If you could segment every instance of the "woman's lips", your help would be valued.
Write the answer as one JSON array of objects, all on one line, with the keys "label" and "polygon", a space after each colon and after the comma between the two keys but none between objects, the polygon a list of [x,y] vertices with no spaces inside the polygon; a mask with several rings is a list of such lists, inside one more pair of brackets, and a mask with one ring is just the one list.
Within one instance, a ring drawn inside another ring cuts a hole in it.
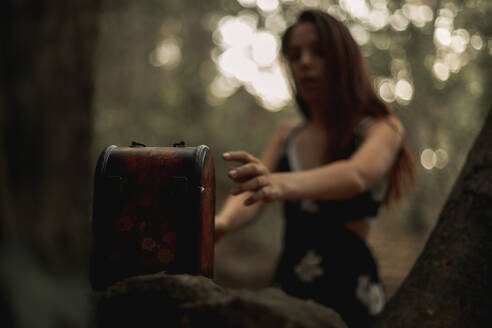
[{"label": "woman's lips", "polygon": [[313,88],[317,88],[320,86],[320,82],[318,79],[314,78],[304,78],[300,80],[300,83],[303,88],[307,88],[309,89]]}]

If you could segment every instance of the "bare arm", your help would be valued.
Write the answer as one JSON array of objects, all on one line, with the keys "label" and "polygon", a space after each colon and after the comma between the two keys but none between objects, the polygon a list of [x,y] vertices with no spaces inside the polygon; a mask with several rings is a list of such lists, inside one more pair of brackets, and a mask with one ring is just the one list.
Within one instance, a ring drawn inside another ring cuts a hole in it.
[{"label": "bare arm", "polygon": [[[264,173],[265,169],[261,163],[256,163],[246,152],[232,152],[228,160],[237,160],[247,164],[236,169],[235,181],[240,183],[233,192],[239,194],[246,191],[252,192],[246,201],[249,205],[261,201],[315,199],[315,200],[338,199],[347,199],[368,190],[372,185],[385,177],[391,168],[400,149],[404,130],[399,120],[394,115],[377,122],[366,131],[364,141],[357,151],[348,159],[339,161],[313,169],[298,172],[280,173]],[[244,177],[250,178],[243,182]]]},{"label": "bare arm", "polygon": [[[219,240],[225,233],[236,230],[244,226],[253,220],[259,213],[264,205],[264,201],[259,201],[249,207],[243,204],[254,192],[247,191],[237,195],[231,195],[226,199],[222,208],[215,218],[216,240]],[[276,132],[265,149],[260,161],[264,164],[265,168],[269,171],[274,171],[278,165],[282,151],[284,147],[285,141],[292,128],[287,126],[281,126]],[[231,174],[235,168],[229,170],[228,174],[232,179]],[[226,159],[227,155],[223,158]]]}]

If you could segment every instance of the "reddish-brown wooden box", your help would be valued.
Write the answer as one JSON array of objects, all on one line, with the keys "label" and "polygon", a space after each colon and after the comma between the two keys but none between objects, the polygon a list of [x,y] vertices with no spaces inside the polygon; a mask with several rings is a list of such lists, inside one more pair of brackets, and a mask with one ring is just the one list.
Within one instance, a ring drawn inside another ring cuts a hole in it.
[{"label": "reddish-brown wooden box", "polygon": [[176,145],[172,147],[146,147],[135,142],[131,147],[108,146],[101,154],[98,160],[95,175],[92,227],[93,231],[90,280],[94,289],[101,290],[115,282],[130,276],[146,274],[161,271],[202,275],[209,277],[213,276],[214,244],[215,180],[213,159],[207,146],[187,147]]}]

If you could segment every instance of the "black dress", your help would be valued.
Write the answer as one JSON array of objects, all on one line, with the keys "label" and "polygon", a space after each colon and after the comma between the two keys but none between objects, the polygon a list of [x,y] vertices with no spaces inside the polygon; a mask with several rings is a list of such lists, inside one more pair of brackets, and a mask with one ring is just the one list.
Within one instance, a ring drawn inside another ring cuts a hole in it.
[{"label": "black dress", "polygon": [[[384,292],[378,276],[377,264],[365,242],[361,238],[345,228],[344,221],[375,217],[386,189],[386,184],[383,182],[371,190],[348,200],[336,201],[285,201],[284,206],[285,229],[283,250],[274,277],[274,285],[293,296],[305,299],[310,299],[333,309],[338,312],[350,327],[366,327],[370,326],[374,316],[381,312],[385,304]],[[277,171],[294,171],[296,158],[292,155],[293,137],[299,129],[295,129],[288,139],[286,147]],[[359,144],[359,133],[354,133],[353,141],[346,153],[346,159],[356,150]]]}]

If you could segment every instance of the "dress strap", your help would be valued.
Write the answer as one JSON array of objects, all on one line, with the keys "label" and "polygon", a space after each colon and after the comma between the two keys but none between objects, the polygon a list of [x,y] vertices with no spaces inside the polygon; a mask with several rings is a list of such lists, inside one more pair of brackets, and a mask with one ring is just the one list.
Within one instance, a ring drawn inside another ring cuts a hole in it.
[{"label": "dress strap", "polygon": [[300,124],[293,129],[289,135],[286,142],[285,151],[288,162],[290,167],[292,171],[298,171],[302,170],[302,166],[300,162],[297,150],[295,146],[294,139],[295,135],[299,132],[302,127],[304,127],[304,124]]},{"label": "dress strap", "polygon": [[[290,168],[290,171],[294,172],[303,170],[296,147],[294,142],[294,138],[297,133],[306,125],[303,123],[293,129],[287,139],[285,150],[285,154]],[[315,201],[309,199],[305,199],[300,201],[300,205],[302,210],[306,212],[315,213],[319,212],[319,208]]]}]

